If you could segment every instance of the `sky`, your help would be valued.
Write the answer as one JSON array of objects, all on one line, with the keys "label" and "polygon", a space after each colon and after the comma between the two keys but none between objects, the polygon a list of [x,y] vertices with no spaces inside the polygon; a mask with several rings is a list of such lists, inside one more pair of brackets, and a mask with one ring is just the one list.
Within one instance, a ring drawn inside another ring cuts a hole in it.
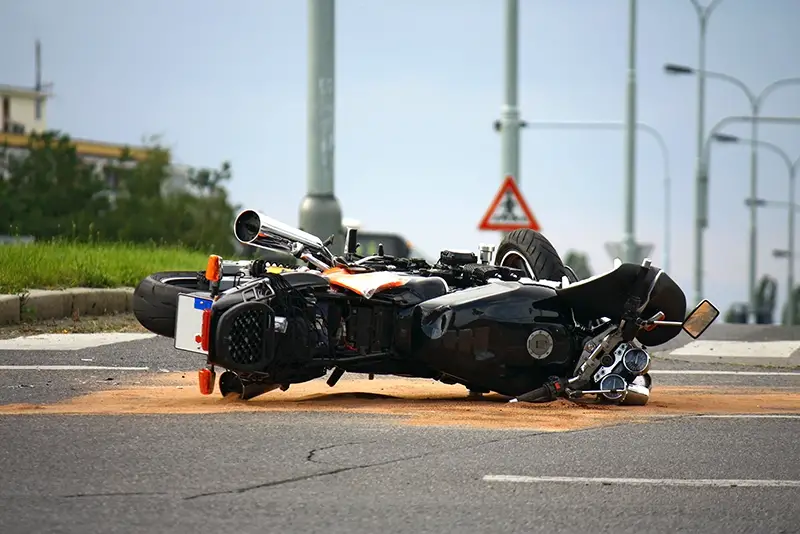
[{"label": "sky", "polygon": [[[235,176],[230,188],[234,202],[295,225],[306,184],[306,127],[307,5],[305,0],[141,0],[123,3],[104,0],[25,0],[0,3],[0,83],[31,85],[34,79],[34,41],[41,38],[45,82],[53,82],[55,96],[48,107],[48,126],[82,138],[137,145],[145,136],[159,135],[180,163],[213,167],[230,160]],[[431,257],[444,248],[476,249],[480,242],[498,242],[501,235],[476,228],[501,183],[499,135],[491,128],[503,105],[503,0],[338,0],[336,6],[335,192],[345,216],[362,221],[365,230],[400,232]],[[625,121],[629,0],[520,0],[519,107],[525,121]],[[624,219],[625,130],[555,130],[536,127],[522,132],[519,186],[546,235],[563,256],[570,248],[586,252],[595,272],[612,268],[603,244],[622,238]],[[698,64],[698,20],[690,0],[639,0],[637,39],[637,119],[656,129],[667,143],[673,205],[671,212],[671,274],[693,298],[694,188],[697,103],[696,78],[664,74],[664,63]],[[706,69],[737,77],[756,92],[777,79],[800,76],[800,3],[796,0],[722,0],[711,16],[708,29]],[[710,220],[705,236],[705,295],[723,309],[747,298],[749,151],[748,145],[715,145],[710,171]],[[663,264],[664,220],[664,159],[655,139],[641,132],[637,137],[636,239],[654,245],[653,263]],[[772,249],[787,247],[787,209],[763,209],[759,211],[758,275],[769,274],[778,280],[779,306],[785,301],[787,261],[772,258]],[[708,79],[706,130],[725,116],[750,114],[743,91],[724,81]],[[759,150],[759,196],[775,201],[788,199],[788,171],[776,154]],[[800,84],[777,89],[763,104],[763,116],[800,116]],[[760,125],[760,139],[779,145],[794,160],[800,156],[800,125]],[[748,137],[748,123],[727,126],[723,132]]]}]

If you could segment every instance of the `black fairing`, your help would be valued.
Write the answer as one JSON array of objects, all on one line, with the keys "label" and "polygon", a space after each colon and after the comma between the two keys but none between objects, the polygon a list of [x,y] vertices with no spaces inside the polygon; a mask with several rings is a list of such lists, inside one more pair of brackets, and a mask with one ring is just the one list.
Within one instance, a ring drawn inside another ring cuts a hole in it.
[{"label": "black fairing", "polygon": [[[475,384],[505,395],[518,395],[540,386],[551,374],[563,374],[577,354],[567,325],[571,324],[569,313],[560,304],[553,289],[542,285],[523,285],[513,282],[494,282],[487,285],[456,292],[423,302],[416,307],[414,315],[418,322],[413,333],[412,354],[427,365],[468,384]],[[546,330],[552,336],[554,344],[551,354],[544,360],[533,359],[525,346],[532,331],[540,328]]]},{"label": "black fairing", "polygon": [[[571,285],[563,289],[555,290],[561,300],[573,310],[576,320],[580,322],[587,322],[603,317],[607,317],[617,324],[621,319],[627,299],[635,292],[635,283],[641,266],[630,263],[622,265],[611,271]],[[652,286],[647,303],[641,315],[645,318],[651,317],[660,310],[665,314],[664,320],[682,322],[686,314],[686,298],[680,287],[663,271],[655,267],[649,267],[644,283],[645,289],[639,296],[644,304],[648,296],[648,292]],[[649,332],[641,330],[637,336],[638,341],[646,346],[657,346],[667,342],[679,334],[682,328],[678,326],[660,326]]]},{"label": "black fairing", "polygon": [[[211,363],[242,372],[275,374],[277,370],[293,372],[292,369],[301,368],[312,360],[315,341],[308,338],[310,327],[303,309],[306,305],[305,297],[300,291],[328,289],[329,285],[328,279],[318,274],[305,272],[289,272],[278,274],[265,275],[263,286],[222,295],[212,306],[209,359]],[[274,327],[276,316],[288,318],[287,333],[275,334]],[[286,355],[291,356],[290,361],[284,361]],[[319,376],[315,371],[312,376]]]}]

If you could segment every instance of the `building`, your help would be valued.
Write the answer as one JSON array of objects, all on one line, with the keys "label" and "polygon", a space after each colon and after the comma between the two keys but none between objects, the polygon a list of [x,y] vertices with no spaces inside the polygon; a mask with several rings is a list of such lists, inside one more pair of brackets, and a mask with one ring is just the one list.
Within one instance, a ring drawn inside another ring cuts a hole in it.
[{"label": "building", "polygon": [[[0,147],[5,147],[8,153],[21,155],[27,152],[31,134],[48,131],[47,114],[48,99],[52,96],[49,86],[43,86],[38,80],[34,87],[0,84]],[[109,163],[118,163],[125,149],[134,161],[141,161],[147,157],[148,149],[142,146],[133,146],[82,139],[72,139],[76,152],[86,161],[94,163],[97,170],[102,171],[103,167]],[[173,178],[165,186],[164,195],[187,188],[186,165],[174,166]],[[114,176],[107,176],[109,188],[113,190],[115,186]]]},{"label": "building", "polygon": [[0,85],[0,95],[2,114],[0,126],[4,134],[18,134],[23,135],[27,132],[40,132],[46,130],[45,108],[48,92],[40,89],[6,85]]},{"label": "building", "polygon": [[[48,130],[47,119],[47,110],[48,98],[52,95],[48,89],[0,84],[0,98],[2,114],[0,118],[0,145],[21,150],[25,150],[28,145],[30,135],[34,133],[42,133]],[[99,164],[119,159],[125,147],[124,145],[80,139],[72,139],[76,149],[79,155]],[[136,160],[144,159],[148,153],[145,147],[128,147],[131,157]]]}]

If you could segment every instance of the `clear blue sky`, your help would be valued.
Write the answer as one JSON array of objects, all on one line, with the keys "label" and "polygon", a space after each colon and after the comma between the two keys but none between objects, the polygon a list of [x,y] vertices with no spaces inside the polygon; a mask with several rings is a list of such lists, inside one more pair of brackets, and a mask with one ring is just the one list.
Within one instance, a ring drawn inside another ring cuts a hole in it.
[{"label": "clear blue sky", "polygon": [[[306,2],[299,0],[142,0],[122,3],[105,0],[29,0],[0,2],[0,83],[32,84],[34,39],[42,39],[45,80],[54,82],[56,95],[49,109],[49,125],[80,137],[135,144],[145,135],[161,134],[182,163],[213,166],[230,159],[235,172],[233,199],[295,225],[305,186]],[[477,231],[477,224],[500,183],[499,137],[491,128],[502,103],[503,1],[497,0],[338,0],[337,9],[336,192],[347,216],[360,219],[371,230],[399,230],[430,255],[445,247],[475,248],[480,241],[496,241],[500,235]],[[529,121],[559,120],[624,121],[628,0],[522,0],[520,11],[520,93],[522,117]],[[611,267],[602,243],[621,238],[623,220],[624,132],[527,130],[523,132],[520,187],[548,236],[563,254],[571,247],[589,252],[594,270]],[[697,64],[696,14],[688,0],[639,0],[638,119],[660,130],[669,145],[674,197],[672,273],[692,297],[696,83],[692,77],[667,77],[661,67],[666,62]],[[724,0],[710,19],[707,68],[739,77],[757,91],[775,79],[800,75],[800,3],[796,0]],[[746,298],[747,250],[747,211],[743,203],[748,190],[749,150],[742,145],[715,148],[711,176],[711,210],[706,249],[706,294],[723,306]],[[663,231],[662,160],[657,144],[642,134],[638,143],[637,238],[655,244],[654,259],[660,263]],[[786,262],[771,258],[771,249],[786,247],[786,210],[760,211],[760,272],[776,276],[784,303]],[[736,87],[709,79],[707,126],[728,115],[749,113],[746,100]],[[787,175],[782,163],[772,153],[761,152],[761,197],[787,199]],[[765,104],[764,115],[800,115],[800,85],[776,91]],[[794,158],[800,156],[800,126],[761,126],[762,138],[779,144]],[[746,136],[748,125],[736,125],[726,131]]]}]

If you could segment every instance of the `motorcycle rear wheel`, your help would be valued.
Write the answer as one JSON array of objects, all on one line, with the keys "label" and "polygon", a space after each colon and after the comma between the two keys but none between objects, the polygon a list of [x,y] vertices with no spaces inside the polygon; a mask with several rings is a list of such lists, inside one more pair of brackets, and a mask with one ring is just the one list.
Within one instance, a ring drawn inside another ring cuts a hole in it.
[{"label": "motorcycle rear wheel", "polygon": [[201,282],[203,273],[194,271],[168,271],[151,274],[140,282],[134,291],[133,302],[133,311],[136,318],[142,326],[151,332],[161,336],[174,338],[178,296],[183,293],[200,292],[209,290]]},{"label": "motorcycle rear wheel", "polygon": [[578,278],[572,269],[565,265],[555,248],[544,235],[534,230],[525,228],[512,231],[504,237],[497,249],[495,257],[497,265],[521,269],[530,277],[537,280],[561,281],[563,276],[567,276],[570,282],[577,282]]}]

